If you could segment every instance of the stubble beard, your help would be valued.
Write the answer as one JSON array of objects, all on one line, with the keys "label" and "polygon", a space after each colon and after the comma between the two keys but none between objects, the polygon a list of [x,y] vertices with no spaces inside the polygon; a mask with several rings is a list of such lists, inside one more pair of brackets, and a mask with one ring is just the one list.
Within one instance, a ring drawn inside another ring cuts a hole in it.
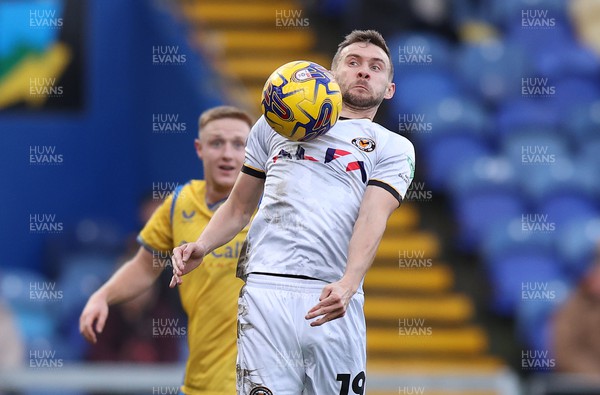
[{"label": "stubble beard", "polygon": [[342,95],[343,101],[348,105],[353,108],[364,110],[372,108],[377,107],[381,104],[384,98],[384,93],[377,95],[370,94],[368,95],[360,95],[350,92],[350,90],[346,90]]}]

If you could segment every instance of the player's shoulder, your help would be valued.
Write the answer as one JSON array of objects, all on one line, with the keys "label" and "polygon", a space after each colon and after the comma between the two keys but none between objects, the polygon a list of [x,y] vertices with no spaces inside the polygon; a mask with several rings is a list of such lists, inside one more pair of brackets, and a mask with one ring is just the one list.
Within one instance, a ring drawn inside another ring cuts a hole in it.
[{"label": "player's shoulder", "polygon": [[377,152],[385,151],[400,152],[414,152],[414,147],[411,141],[405,137],[392,131],[377,123],[366,119],[352,119],[350,120],[344,120],[342,123],[345,128],[357,137],[371,140],[371,144]]},{"label": "player's shoulder", "polygon": [[181,192],[186,192],[190,191],[192,196],[201,196],[205,193],[206,187],[206,182],[205,180],[197,179],[192,179],[190,180],[189,180],[181,186]]},{"label": "player's shoulder", "polygon": [[203,197],[205,193],[206,187],[206,181],[198,179],[191,179],[184,183],[179,185],[174,189],[173,194],[173,199],[176,201],[187,201],[194,200],[198,197]]},{"label": "player's shoulder", "polygon": [[395,150],[401,149],[403,151],[410,150],[414,150],[414,147],[411,141],[405,137],[388,129],[381,125],[374,122],[372,124],[377,140],[381,141],[382,145],[385,147],[393,148]]},{"label": "player's shoulder", "polygon": [[269,144],[271,143],[273,139],[280,135],[276,133],[274,129],[268,123],[263,115],[261,115],[254,125],[252,129],[250,134],[251,138],[258,139]]}]

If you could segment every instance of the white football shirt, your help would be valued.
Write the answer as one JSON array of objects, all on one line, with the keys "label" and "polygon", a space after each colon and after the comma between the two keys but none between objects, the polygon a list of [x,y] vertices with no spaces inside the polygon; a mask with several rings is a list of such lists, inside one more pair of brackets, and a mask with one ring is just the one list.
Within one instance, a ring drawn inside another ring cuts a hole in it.
[{"label": "white football shirt", "polygon": [[246,250],[242,252],[238,265],[238,276],[245,280],[248,273],[257,272],[301,276],[305,276],[331,282],[339,280],[345,271],[349,243],[367,185],[374,185],[385,189],[401,202],[413,178],[414,172],[414,147],[410,141],[367,119],[341,119],[326,134],[308,142],[294,142],[276,133],[262,116],[253,127],[247,141],[245,162],[242,171],[249,175],[265,179],[264,193],[257,213],[248,232]]}]

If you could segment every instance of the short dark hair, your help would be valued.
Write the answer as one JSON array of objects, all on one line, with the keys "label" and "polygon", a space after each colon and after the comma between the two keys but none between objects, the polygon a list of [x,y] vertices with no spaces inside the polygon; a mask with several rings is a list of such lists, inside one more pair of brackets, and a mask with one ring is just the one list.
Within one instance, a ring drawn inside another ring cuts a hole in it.
[{"label": "short dark hair", "polygon": [[388,57],[390,64],[390,77],[392,77],[394,73],[394,68],[389,49],[382,35],[378,31],[372,30],[354,30],[344,38],[344,39],[338,46],[337,51],[332,60],[332,71],[336,68],[340,60],[341,52],[345,47],[355,43],[371,43],[382,49]]},{"label": "short dark hair", "polygon": [[230,118],[241,120],[249,125],[249,127],[252,127],[254,122],[253,118],[245,111],[233,106],[228,106],[224,105],[211,108],[205,111],[200,115],[198,123],[199,132],[210,122],[221,119]]}]

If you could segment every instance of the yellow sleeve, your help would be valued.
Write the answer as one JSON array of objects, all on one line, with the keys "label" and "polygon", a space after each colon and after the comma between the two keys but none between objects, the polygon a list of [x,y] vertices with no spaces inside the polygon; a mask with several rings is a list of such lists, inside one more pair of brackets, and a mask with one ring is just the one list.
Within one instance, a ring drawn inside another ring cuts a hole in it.
[{"label": "yellow sleeve", "polygon": [[138,242],[145,248],[151,252],[170,251],[173,249],[173,237],[171,219],[171,214],[173,199],[173,194],[171,194],[153,214],[137,237]]}]

